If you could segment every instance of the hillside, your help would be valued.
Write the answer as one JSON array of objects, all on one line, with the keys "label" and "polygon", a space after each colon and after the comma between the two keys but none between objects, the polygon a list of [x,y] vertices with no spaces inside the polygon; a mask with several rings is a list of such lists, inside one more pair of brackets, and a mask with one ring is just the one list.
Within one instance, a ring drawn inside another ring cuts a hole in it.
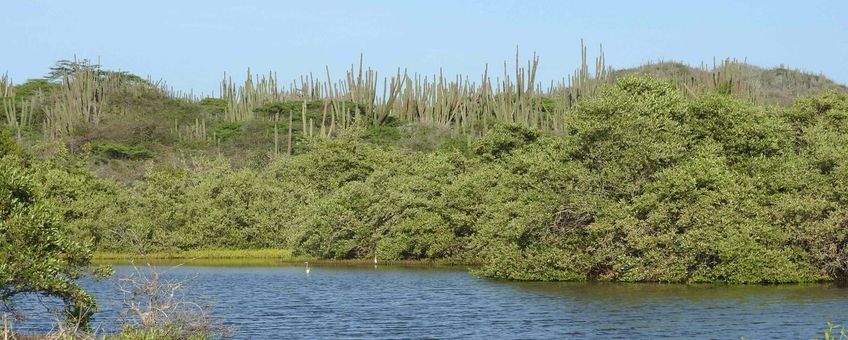
[{"label": "hillside", "polygon": [[786,68],[785,67],[765,68],[729,59],[712,68],[691,66],[678,62],[670,62],[650,63],[637,67],[613,71],[613,78],[628,74],[641,74],[672,81],[690,91],[703,90],[716,90],[723,86],[723,90],[739,95],[742,99],[751,100],[759,104],[787,106],[792,104],[797,98],[814,94],[829,90],[848,91],[848,87],[837,83],[824,76]]},{"label": "hillside", "polygon": [[[605,66],[602,53],[590,69],[584,46],[583,65],[565,82],[546,88],[534,81],[539,58],[534,58],[509,77],[495,82],[487,73],[482,84],[460,79],[426,79],[416,74],[398,74],[387,79],[388,93],[379,95],[377,74],[361,65],[348,71],[345,79],[333,84],[306,76],[290,88],[282,88],[274,75],[249,75],[243,84],[234,84],[228,78],[221,83],[221,98],[193,98],[174,93],[165,86],[125,72],[113,72],[84,61],[60,61],[46,79],[36,79],[15,85],[4,77],[0,81],[5,121],[22,145],[39,146],[37,152],[50,152],[49,142],[63,142],[72,152],[90,154],[90,166],[99,175],[123,182],[138,180],[152,164],[176,164],[193,157],[225,157],[235,166],[262,167],[279,155],[300,153],[305,141],[318,136],[335,136],[346,130],[362,131],[363,139],[379,145],[393,145],[409,151],[432,151],[444,147],[466,149],[472,140],[481,136],[495,123],[516,123],[556,134],[565,133],[563,123],[577,103],[600,93],[603,87],[628,74],[643,74],[673,82],[689,96],[719,92],[758,104],[788,106],[797,98],[829,90],[846,91],[846,87],[821,76],[783,68],[767,69],[727,60],[711,70],[671,62],[644,65],[636,68],[614,71]],[[327,88],[335,88],[335,95],[328,95]]]},{"label": "hillside", "polygon": [[[400,73],[386,80],[387,92],[379,92],[377,74],[365,68],[351,69],[344,80],[330,83],[306,77],[293,88],[280,88],[274,75],[249,75],[244,83],[222,82],[222,98],[191,98],[170,92],[166,87],[128,73],[105,70],[87,63],[69,63],[56,79],[32,80],[20,85],[2,84],[8,135],[35,156],[5,155],[5,163],[28,171],[39,193],[75,236],[101,251],[161,252],[206,249],[289,248],[299,256],[330,259],[382,258],[388,260],[426,260],[481,264],[480,275],[521,280],[592,280],[687,282],[801,282],[844,279],[848,276],[847,192],[848,92],[828,80],[794,72],[762,69],[726,63],[717,71],[700,71],[678,64],[643,66],[650,76],[608,71],[600,58],[594,77],[585,66],[573,75],[571,85],[544,89],[535,82],[536,57],[508,78],[477,83]],[[790,106],[766,105],[766,101],[827,88],[811,96],[794,98]]]}]

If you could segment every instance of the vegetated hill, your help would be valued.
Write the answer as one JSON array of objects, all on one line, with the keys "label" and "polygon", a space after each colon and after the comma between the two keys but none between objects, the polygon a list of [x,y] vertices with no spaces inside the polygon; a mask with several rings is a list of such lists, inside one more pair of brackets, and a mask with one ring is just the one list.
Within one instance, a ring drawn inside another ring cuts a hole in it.
[{"label": "vegetated hill", "polygon": [[[128,182],[140,179],[149,168],[158,164],[177,164],[193,158],[224,157],[234,166],[260,168],[278,157],[302,153],[309,140],[321,137],[335,138],[347,131],[362,131],[361,138],[373,144],[398,147],[411,152],[444,149],[467,149],[472,141],[485,135],[494,124],[511,123],[555,134],[567,134],[566,118],[572,115],[577,104],[600,94],[624,74],[641,73],[671,81],[691,97],[715,93],[729,94],[752,103],[790,105],[797,98],[831,89],[846,89],[825,77],[782,68],[766,69],[728,60],[711,69],[691,67],[681,63],[656,63],[616,72],[605,65],[602,52],[591,70],[585,46],[581,66],[567,81],[545,88],[535,81],[537,57],[503,79],[484,73],[480,84],[464,79],[428,78],[415,74],[398,74],[387,79],[389,93],[379,94],[377,74],[369,69],[350,70],[342,80],[332,82],[307,77],[290,87],[279,87],[280,82],[272,75],[251,75],[241,84],[224,81],[218,98],[196,98],[175,93],[162,85],[125,72],[109,71],[87,61],[61,61],[53,68],[55,75],[14,85],[8,77],[0,77],[0,121],[10,127],[18,142],[47,157],[55,145],[64,144],[73,154],[89,154],[91,168],[100,176]],[[336,88],[336,93],[329,97],[327,88]]]},{"label": "vegetated hill", "polygon": [[[292,248],[298,255],[331,259],[432,260],[482,264],[476,272],[489,277],[522,280],[571,280],[760,283],[848,280],[848,134],[848,92],[829,91],[799,100],[790,107],[764,107],[714,92],[689,96],[672,83],[643,76],[626,76],[576,105],[562,117],[566,132],[547,131],[504,119],[461,147],[409,152],[398,146],[406,137],[397,125],[352,126],[337,134],[309,133],[309,119],[302,119],[297,149],[289,155],[286,150],[257,166],[234,166],[225,157],[196,157],[186,161],[152,166],[140,179],[123,185],[91,174],[84,159],[62,151],[33,163],[32,183],[40,183],[39,191],[77,240],[88,240],[101,251],[176,251],[202,249]],[[122,144],[99,142],[90,148],[110,163],[134,162],[152,155],[128,140]],[[248,139],[279,122],[255,116],[249,122],[266,122],[267,128],[238,130]],[[1,133],[0,145],[14,145],[12,132]],[[301,116],[310,117],[310,102],[302,102]],[[218,137],[234,131],[220,123]],[[183,151],[190,145],[177,143],[168,147]],[[284,132],[297,123],[275,128]],[[240,136],[217,143],[228,144]]]},{"label": "vegetated hill", "polygon": [[736,60],[727,59],[711,68],[704,66],[694,67],[681,62],[664,62],[650,63],[637,67],[612,71],[611,80],[626,74],[643,74],[662,79],[670,80],[681,86],[689,92],[718,90],[733,94],[742,99],[750,100],[759,104],[789,106],[798,98],[830,90],[848,91],[848,87],[837,83],[821,74],[814,74],[796,69],[789,69],[782,65],[774,68],[765,68]]},{"label": "vegetated hill", "polygon": [[755,69],[728,62],[708,72],[690,72],[688,67],[657,67],[654,77],[608,73],[600,57],[594,77],[584,62],[566,89],[542,89],[534,82],[536,59],[505,79],[482,77],[482,83],[400,74],[387,78],[388,93],[379,93],[376,72],[351,70],[341,82],[307,79],[281,91],[274,75],[250,78],[242,84],[223,82],[220,98],[187,98],[131,74],[104,70],[86,63],[74,63],[60,80],[42,79],[14,85],[0,77],[4,145],[21,144],[34,154],[34,181],[76,237],[104,251],[289,248],[309,257],[338,259],[433,260],[484,264],[478,272],[489,277],[528,280],[581,280],[766,283],[848,279],[848,153],[848,91],[830,90],[797,100],[791,107],[761,106],[768,84],[786,83],[787,94],[815,91],[816,82],[790,73],[755,76]]}]

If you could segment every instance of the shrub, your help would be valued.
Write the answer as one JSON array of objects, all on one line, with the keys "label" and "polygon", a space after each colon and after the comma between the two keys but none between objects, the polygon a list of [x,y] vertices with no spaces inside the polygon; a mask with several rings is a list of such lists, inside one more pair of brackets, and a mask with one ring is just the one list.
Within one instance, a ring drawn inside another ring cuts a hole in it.
[{"label": "shrub", "polygon": [[241,124],[233,122],[222,122],[215,127],[214,131],[214,135],[218,140],[223,142],[231,139],[240,135],[241,133]]},{"label": "shrub", "polygon": [[227,102],[225,99],[217,98],[207,97],[202,99],[199,103],[200,107],[201,107],[207,112],[214,114],[223,114],[227,107]]},{"label": "shrub", "polygon": [[85,244],[76,240],[69,232],[45,196],[34,175],[33,170],[12,154],[0,154],[0,196],[0,300],[5,306],[11,297],[21,294],[40,294],[62,298],[65,306],[65,315],[70,321],[85,325],[96,308],[94,298],[83,290],[76,282],[86,271],[91,259],[91,249]]},{"label": "shrub", "polygon": [[485,158],[494,159],[506,154],[516,148],[533,142],[539,138],[539,132],[529,128],[518,125],[506,124],[502,124],[496,126],[481,139],[474,144],[473,148],[475,153]]},{"label": "shrub", "polygon": [[112,159],[135,160],[149,159],[155,157],[155,154],[151,151],[139,145],[132,146],[116,142],[96,142],[92,147],[92,151],[101,159]]}]

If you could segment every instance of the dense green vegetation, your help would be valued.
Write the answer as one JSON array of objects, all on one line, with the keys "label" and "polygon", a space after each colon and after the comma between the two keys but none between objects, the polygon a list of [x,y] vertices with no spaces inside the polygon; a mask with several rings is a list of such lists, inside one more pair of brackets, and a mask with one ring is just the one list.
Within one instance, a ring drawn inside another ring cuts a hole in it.
[{"label": "dense green vegetation", "polygon": [[[287,257],[335,259],[428,260],[475,264],[479,275],[520,280],[579,280],[768,283],[848,279],[848,149],[848,95],[839,86],[801,73],[788,77],[797,88],[788,94],[818,93],[782,106],[760,105],[750,90],[765,84],[689,76],[667,76],[671,81],[604,69],[601,58],[593,78],[585,67],[573,77],[573,87],[542,90],[534,83],[536,59],[495,87],[487,78],[475,89],[462,81],[423,83],[405,74],[392,78],[385,94],[377,96],[375,73],[350,70],[344,92],[326,95],[334,85],[305,78],[297,91],[278,91],[275,77],[249,79],[242,87],[224,81],[221,98],[186,98],[129,73],[107,71],[86,62],[61,62],[49,77],[16,85],[0,81],[4,114],[12,132],[0,140],[4,152],[2,177],[8,201],[4,221],[4,247],[37,244],[48,256],[9,251],[2,264],[5,291],[51,292],[69,298],[70,306],[90,305],[90,299],[72,283],[94,250],[106,253],[189,254],[218,249],[294,249]],[[33,259],[49,260],[50,280],[36,285],[15,268],[34,268]],[[751,75],[748,70],[726,61],[719,70],[727,74]],[[48,242],[16,241],[50,237]]]},{"label": "dense green vegetation", "polygon": [[[225,80],[221,98],[195,98],[171,92],[166,87],[128,73],[107,71],[87,62],[60,61],[48,77],[16,85],[0,77],[0,102],[7,127],[0,129],[0,292],[4,304],[16,294],[38,293],[63,298],[70,318],[84,321],[96,309],[93,299],[76,285],[96,250],[103,258],[126,259],[142,253],[151,258],[213,257],[224,258],[260,257],[347,260],[378,258],[382,261],[419,260],[474,264],[477,275],[516,280],[597,280],[610,281],[772,283],[848,280],[848,90],[823,78],[783,69],[765,70],[727,61],[711,72],[665,63],[615,72],[603,67],[602,56],[593,77],[585,66],[571,78],[572,84],[543,90],[534,81],[537,58],[516,71],[515,77],[495,85],[485,74],[481,84],[398,74],[387,82],[387,93],[376,94],[376,73],[350,70],[346,83],[325,83],[306,77],[298,89],[278,90],[275,77],[248,78],[241,87]],[[117,338],[182,337],[197,333],[167,321],[129,326]]]},{"label": "dense green vegetation", "polygon": [[[197,154],[173,161],[144,162],[146,170],[137,180],[122,184],[93,175],[87,167],[139,161],[157,156],[140,145],[150,140],[90,143],[70,154],[61,143],[51,143],[38,175],[48,202],[59,209],[64,223],[83,240],[91,240],[100,251],[160,252],[210,248],[236,249],[293,248],[299,255],[337,259],[378,257],[384,260],[422,259],[481,264],[480,275],[523,280],[586,280],[767,283],[845,279],[848,272],[848,240],[846,198],[848,95],[832,91],[798,100],[792,107],[762,107],[716,92],[690,96],[671,83],[640,76],[626,76],[569,109],[557,133],[511,123],[494,123],[482,137],[470,138],[411,123],[346,128],[328,138],[318,135],[299,136],[292,156],[279,155],[248,165],[222,155]],[[255,122],[217,124],[223,140],[233,143]],[[302,124],[282,122],[282,130]],[[261,112],[287,109],[264,106]]]},{"label": "dense green vegetation", "polygon": [[633,68],[614,71],[610,78],[614,79],[618,76],[632,74],[639,74],[668,80],[679,86],[684,92],[693,93],[701,92],[705,89],[721,93],[733,95],[738,98],[762,104],[788,106],[792,105],[797,98],[812,95],[829,90],[837,90],[844,91],[848,89],[845,85],[838,84],[822,75],[810,74],[787,68],[783,65],[773,68],[764,68],[731,59],[725,59],[709,68],[703,64],[699,67],[692,67],[679,62],[661,62],[648,64]]},{"label": "dense green vegetation", "polygon": [[65,317],[72,321],[85,326],[89,318],[96,310],[95,300],[77,284],[76,280],[85,274],[91,258],[92,246],[77,241],[65,227],[52,205],[52,201],[46,197],[48,194],[43,186],[38,185],[42,170],[31,164],[31,160],[11,139],[5,128],[0,128],[0,200],[0,301],[4,310],[10,309],[9,301],[13,296],[25,294],[39,294],[61,298],[66,306]]}]

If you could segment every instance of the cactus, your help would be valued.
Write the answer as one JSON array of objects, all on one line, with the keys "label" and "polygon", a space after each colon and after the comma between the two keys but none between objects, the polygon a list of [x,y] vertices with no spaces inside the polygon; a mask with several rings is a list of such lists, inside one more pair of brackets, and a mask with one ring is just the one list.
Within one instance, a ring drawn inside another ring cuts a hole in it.
[{"label": "cactus", "polygon": [[[317,81],[312,74],[302,76],[288,88],[277,88],[276,74],[270,73],[266,76],[256,77],[248,70],[244,84],[236,85],[226,75],[221,84],[221,97],[228,102],[225,120],[238,121],[256,118],[252,110],[271,102],[324,100],[325,106],[318,128],[318,136],[331,136],[333,129],[350,127],[354,125],[383,125],[391,118],[439,126],[474,135],[481,135],[493,121],[504,121],[556,131],[561,126],[558,121],[568,108],[582,97],[595,94],[600,86],[610,81],[611,69],[606,67],[602,46],[592,71],[589,66],[586,46],[581,42],[581,67],[566,81],[551,84],[546,89],[537,80],[539,57],[535,54],[522,67],[518,47],[512,72],[505,62],[503,78],[491,79],[487,64],[478,84],[461,75],[451,80],[440,71],[431,77],[399,70],[393,75],[380,79],[376,71],[365,66],[361,54],[358,65],[352,64],[342,80],[334,82],[329,67],[325,67],[325,81]],[[307,121],[305,107],[301,113],[302,132],[307,136],[314,126]],[[542,96],[553,102],[554,112],[542,112]],[[378,91],[378,84],[382,81],[382,91]]]}]

